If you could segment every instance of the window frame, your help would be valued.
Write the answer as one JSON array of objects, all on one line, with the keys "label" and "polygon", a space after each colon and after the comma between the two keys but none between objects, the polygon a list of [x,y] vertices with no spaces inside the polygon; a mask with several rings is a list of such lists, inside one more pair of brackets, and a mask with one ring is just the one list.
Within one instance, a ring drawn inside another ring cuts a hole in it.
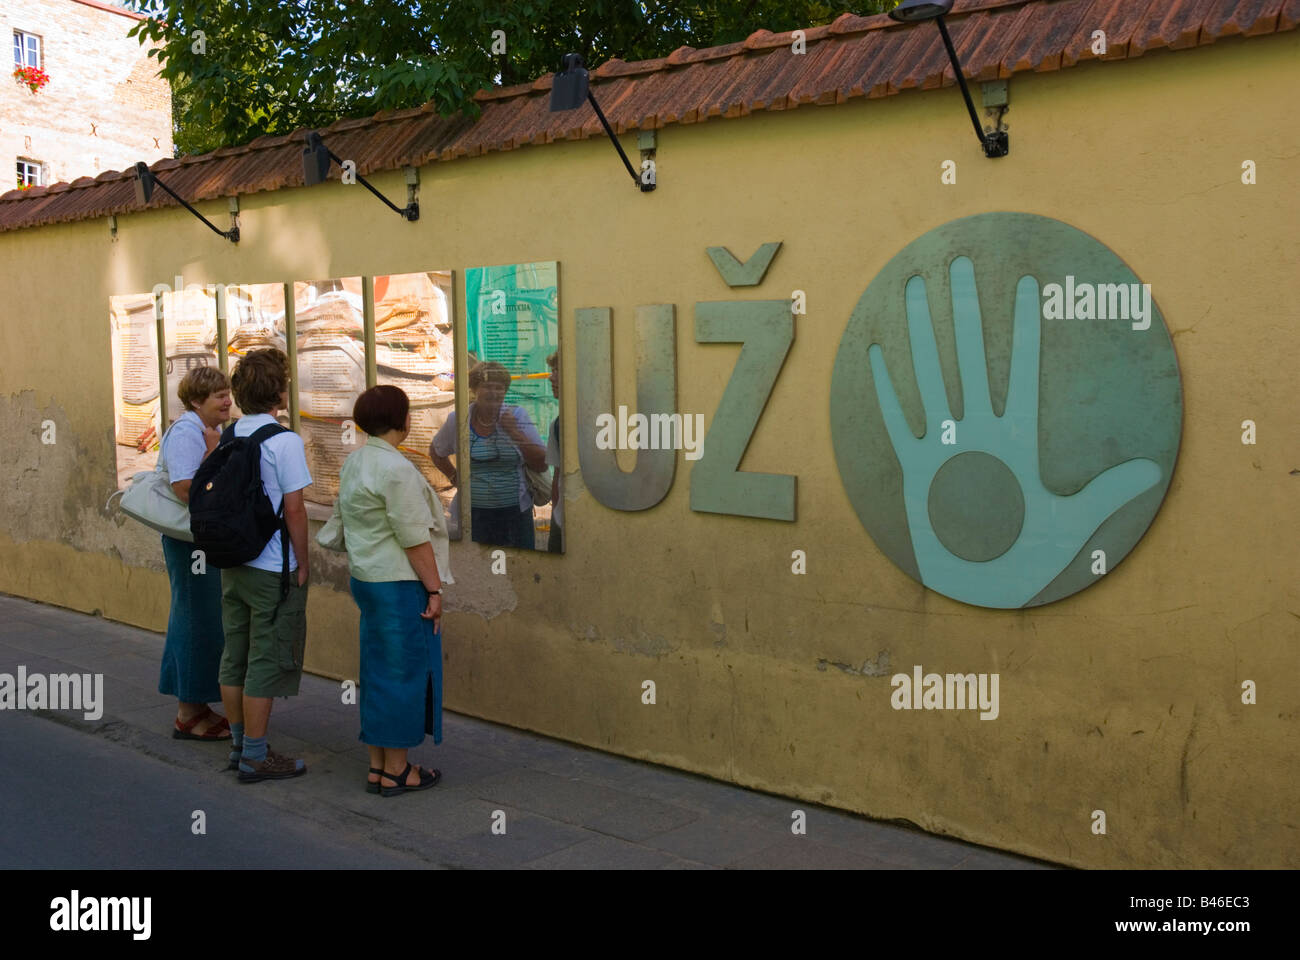
[{"label": "window frame", "polygon": [[[45,165],[42,161],[17,157],[16,162],[16,178],[20,185],[33,186],[46,186]],[[24,167],[35,169],[35,179],[29,182],[24,182]]]},{"label": "window frame", "polygon": [[[43,39],[40,35],[19,29],[14,29],[15,49],[15,67],[33,67],[37,69],[43,69]],[[28,41],[35,41],[35,64],[28,62],[29,45]],[[21,57],[18,55],[21,50]]]}]

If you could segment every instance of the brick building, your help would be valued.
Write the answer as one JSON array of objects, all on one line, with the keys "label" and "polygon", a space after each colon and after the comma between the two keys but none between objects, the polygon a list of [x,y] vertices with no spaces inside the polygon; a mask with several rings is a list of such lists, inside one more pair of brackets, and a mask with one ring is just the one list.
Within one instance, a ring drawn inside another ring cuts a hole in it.
[{"label": "brick building", "polygon": [[141,16],[96,0],[13,0],[0,6],[0,27],[12,40],[13,62],[6,73],[19,66],[36,66],[50,76],[47,84],[34,93],[12,75],[0,83],[0,160],[19,184],[43,185],[130,167],[138,160],[153,161],[173,154],[170,88],[137,38],[126,35]]}]

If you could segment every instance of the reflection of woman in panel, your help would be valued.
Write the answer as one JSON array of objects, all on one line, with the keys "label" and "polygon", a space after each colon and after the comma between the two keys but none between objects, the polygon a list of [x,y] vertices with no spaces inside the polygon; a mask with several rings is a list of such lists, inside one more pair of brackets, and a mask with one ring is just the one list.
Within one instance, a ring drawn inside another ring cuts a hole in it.
[{"label": "reflection of woman in panel", "polygon": [[441,773],[410,764],[407,750],[422,743],[427,732],[441,743],[441,589],[450,582],[447,529],[441,503],[419,472],[397,448],[410,431],[409,397],[397,386],[379,385],[359,395],[352,417],[369,438],[363,447],[349,455],[341,469],[339,493],[331,519],[317,536],[319,544],[348,552],[351,592],[360,610],[360,739],[370,747],[369,792],[390,796],[434,786]]},{"label": "reflection of woman in panel", "polygon": [[[218,670],[224,647],[221,571],[213,567],[200,574],[193,571],[193,544],[162,535],[162,546],[171,589],[171,602],[158,692],[179,698],[173,736],[179,739],[228,740],[231,736],[228,720],[214,713],[207,704],[221,699]],[[178,387],[178,396],[185,411],[165,434],[160,453],[177,498],[188,504],[192,478],[221,437],[216,428],[228,419],[232,403],[229,381],[217,367],[200,366],[187,371]]]},{"label": "reflection of woman in panel", "polygon": [[[470,404],[471,517],[473,541],[497,545],[535,548],[532,504],[525,469],[546,470],[546,448],[529,416],[522,407],[503,404],[511,380],[508,370],[500,363],[489,361],[476,364],[469,372],[469,388],[475,399]],[[430,451],[431,460],[453,485],[458,485],[457,471],[448,458],[456,451],[457,428],[454,410],[435,436]]]},{"label": "reflection of woman in panel", "polygon": [[[552,516],[547,548],[549,553],[563,553],[563,465],[560,436],[560,420],[558,414],[550,426],[547,447],[547,463],[553,470],[551,489]],[[552,394],[558,402],[560,395],[560,359],[558,350],[549,355],[546,361],[550,369],[550,386]]]}]

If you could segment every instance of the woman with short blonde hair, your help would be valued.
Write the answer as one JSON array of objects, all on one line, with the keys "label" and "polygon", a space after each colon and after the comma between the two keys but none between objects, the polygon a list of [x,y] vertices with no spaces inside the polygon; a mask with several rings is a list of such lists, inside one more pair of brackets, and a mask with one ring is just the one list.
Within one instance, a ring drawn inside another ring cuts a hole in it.
[{"label": "woman with short blonde hair", "polygon": [[[221,699],[218,670],[224,646],[221,611],[222,586],[220,569],[208,568],[201,573],[194,573],[193,544],[162,535],[162,542],[171,598],[165,646],[160,670],[159,693],[178,698],[178,712],[174,725],[173,738],[209,741],[231,739],[228,720],[212,711],[208,704]],[[178,386],[178,397],[185,412],[166,430],[159,454],[177,497],[188,504],[191,481],[203,460],[219,443],[218,427],[230,417],[231,395],[229,379],[217,367],[201,366],[187,372]]]}]

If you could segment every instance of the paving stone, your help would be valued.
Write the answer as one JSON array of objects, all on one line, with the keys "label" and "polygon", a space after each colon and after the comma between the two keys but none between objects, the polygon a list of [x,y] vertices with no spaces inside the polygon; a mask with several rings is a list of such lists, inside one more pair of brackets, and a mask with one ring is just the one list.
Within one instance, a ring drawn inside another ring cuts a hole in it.
[{"label": "paving stone", "polygon": [[[513,807],[506,807],[476,798],[466,799],[451,793],[441,793],[442,784],[427,791],[381,799],[394,801],[385,806],[381,812],[394,820],[439,840],[457,841],[496,836],[491,833],[497,810],[503,812],[508,837],[511,826],[522,820],[526,826],[530,815]],[[402,801],[400,808],[397,801]]]},{"label": "paving stone", "polygon": [[968,849],[964,844],[948,841],[936,840],[921,834],[910,836],[904,832],[900,834],[874,834],[861,841],[843,844],[843,848],[898,867],[917,869],[947,869],[957,864],[967,855]]},{"label": "paving stone", "polygon": [[976,848],[975,852],[964,858],[950,869],[965,870],[1052,870],[1061,869],[1057,865],[1045,863],[1003,852],[981,848]]},{"label": "paving stone", "polygon": [[807,836],[820,842],[831,844],[902,867],[928,869],[948,869],[970,854],[971,848],[963,843],[891,823],[876,821],[809,805],[805,810],[807,817]]},{"label": "paving stone", "polygon": [[16,676],[20,666],[25,668],[27,675],[76,672],[80,673],[95,672],[57,658],[51,653],[38,653],[19,650],[7,649],[0,652],[0,671]]},{"label": "paving stone", "polygon": [[106,686],[110,680],[150,689],[157,692],[161,671],[161,659],[152,657],[146,658],[129,652],[125,652],[119,655],[99,661],[100,667],[94,672],[103,672]]},{"label": "paving stone", "polygon": [[673,860],[667,854],[616,838],[602,835],[589,839],[527,863],[529,869],[658,869]]},{"label": "paving stone", "polygon": [[511,820],[507,814],[506,834],[494,835],[489,832],[471,835],[457,840],[438,839],[430,845],[438,862],[456,868],[517,868],[588,839],[594,835],[573,825],[524,814]]},{"label": "paving stone", "polygon": [[619,788],[629,792],[671,802],[677,805],[712,814],[720,814],[742,819],[749,817],[761,817],[788,823],[791,811],[802,806],[799,802],[786,798],[775,797],[740,787],[677,771],[646,765],[645,769],[623,782]]},{"label": "paving stone", "polygon": [[9,619],[3,608],[0,608],[0,618],[4,618],[5,625],[4,632],[0,639],[0,651],[4,652],[6,659],[11,655],[8,651],[18,651],[53,654],[71,648],[78,648],[84,644],[84,639],[68,632],[62,632],[21,619]]},{"label": "paving stone", "polygon": [[[173,698],[163,698],[159,695],[158,702],[128,708],[117,705],[112,712],[114,716],[132,726],[143,730],[168,731],[174,729],[174,721],[177,715],[177,704]],[[218,713],[223,712],[218,704],[213,707]]]},{"label": "paving stone", "polygon": [[791,834],[756,853],[740,858],[727,865],[739,869],[820,869],[865,870],[896,869],[893,865],[838,847]]},{"label": "paving stone", "polygon": [[719,867],[691,860],[676,858],[657,868],[661,870],[715,870],[720,869]]},{"label": "paving stone", "polygon": [[650,798],[629,795],[584,821],[584,825],[596,831],[634,842],[638,842],[696,821],[702,816],[699,812]]},{"label": "paving stone", "polygon": [[278,715],[273,709],[268,729],[278,731],[306,742],[315,743],[332,751],[355,750],[359,756],[367,756],[366,746],[358,739],[359,725],[357,717],[336,716],[318,705],[312,705],[293,712],[282,712]]},{"label": "paving stone", "polygon": [[647,838],[644,844],[681,858],[689,859],[720,867],[761,852],[782,839],[781,827],[753,820],[740,820],[719,816],[706,816],[687,825]]},{"label": "paving stone", "polygon": [[565,756],[547,770],[554,775],[594,780],[617,788],[623,783],[646,769],[647,765],[641,762],[623,757],[605,754],[593,750],[575,747],[570,754]]},{"label": "paving stone", "polygon": [[572,746],[527,732],[491,724],[476,718],[444,714],[444,737],[450,732],[458,732],[468,742],[472,742],[475,751],[503,760],[524,768],[547,771],[570,758]]},{"label": "paving stone", "polygon": [[480,798],[512,805],[557,821],[582,825],[589,823],[592,818],[628,796],[612,789],[587,782],[557,777],[536,770],[518,769],[477,781],[473,787]]},{"label": "paving stone", "polygon": [[[431,740],[426,740],[426,744],[411,754],[412,761],[439,769],[443,774],[445,784],[466,785],[516,769],[506,762],[450,743],[444,727],[444,739],[441,745],[433,746]],[[424,759],[413,760],[417,752]]]}]

